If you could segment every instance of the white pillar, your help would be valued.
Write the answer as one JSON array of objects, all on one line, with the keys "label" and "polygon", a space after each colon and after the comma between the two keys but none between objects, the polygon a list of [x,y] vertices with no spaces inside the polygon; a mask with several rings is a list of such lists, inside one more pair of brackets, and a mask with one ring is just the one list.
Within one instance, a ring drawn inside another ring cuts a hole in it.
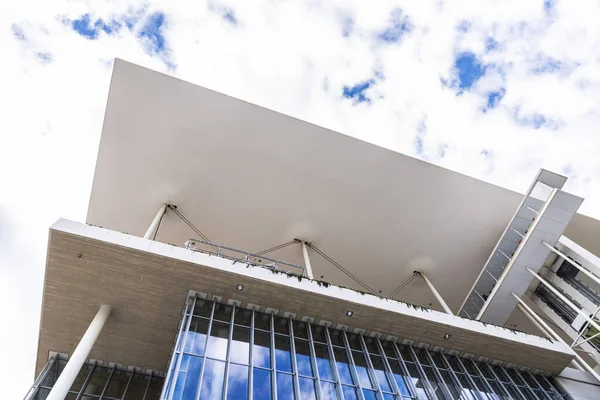
[{"label": "white pillar", "polygon": [[450,308],[448,306],[439,293],[435,288],[431,282],[426,276],[424,273],[420,272],[419,273],[434,295],[445,311],[447,313],[451,315],[454,315]]},{"label": "white pillar", "polygon": [[[569,345],[539,316],[520,298],[513,292],[511,290],[511,294],[520,304],[519,310],[527,317],[530,319],[534,319],[551,337],[567,346]],[[582,357],[577,354],[576,351],[573,351],[578,362],[574,360],[571,361],[571,365],[580,370],[582,370],[582,367],[589,372],[600,382],[600,375],[597,374],[594,369],[589,366]]]},{"label": "white pillar", "polygon": [[599,278],[591,272],[585,268],[578,264],[572,260],[566,255],[549,244],[544,241],[542,241],[543,246],[544,245],[552,251],[563,259],[565,260],[575,267],[580,271],[592,279],[598,284],[600,284],[600,278]]},{"label": "white pillar", "polygon": [[167,205],[165,202],[160,208],[154,219],[148,229],[144,236],[144,239],[148,239],[152,240],[155,236],[162,218],[166,211]]},{"label": "white pillar", "polygon": [[111,312],[111,305],[102,305],[83,336],[66,365],[48,396],[45,400],[64,400],[68,393],[79,372],[87,359],[90,352],[105,323]]},{"label": "white pillar", "polygon": [[308,254],[306,243],[302,240],[302,248],[305,265],[305,270],[306,274],[309,279],[314,279],[311,265],[310,260]]}]

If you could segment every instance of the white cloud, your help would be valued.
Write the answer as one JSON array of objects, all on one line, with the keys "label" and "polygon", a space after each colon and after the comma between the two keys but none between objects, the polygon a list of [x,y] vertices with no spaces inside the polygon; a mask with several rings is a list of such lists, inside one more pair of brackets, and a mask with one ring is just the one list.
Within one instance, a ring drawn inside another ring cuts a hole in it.
[{"label": "white cloud", "polygon": [[[117,56],[172,74],[210,88],[403,152],[517,191],[524,191],[540,166],[571,175],[567,189],[587,198],[581,210],[593,216],[600,217],[600,141],[597,134],[600,93],[600,44],[599,5],[595,2],[557,2],[551,13],[544,12],[543,2],[519,1],[406,2],[400,7],[411,22],[412,32],[405,33],[398,44],[382,42],[376,38],[389,27],[398,2],[322,1],[235,1],[78,2],[53,0],[14,2],[0,13],[0,48],[4,49],[0,72],[0,194],[0,313],[9,328],[2,330],[0,341],[7,343],[5,355],[11,362],[0,365],[0,374],[13,385],[0,388],[0,398],[20,397],[32,380],[48,225],[61,216],[84,221],[110,76],[111,60]],[[473,52],[483,64],[496,66],[468,91],[459,96],[440,81],[455,75],[454,60],[458,52]],[[137,25],[108,34],[102,31],[94,41],[77,34],[65,20],[74,20],[89,12],[91,20],[138,19]],[[137,34],[153,12],[164,12],[166,49],[162,57],[151,56]],[[343,89],[371,79],[376,81],[366,92],[372,102],[356,104],[342,97]],[[506,93],[495,109],[482,113],[489,92],[504,88]],[[550,73],[533,73],[546,58],[559,62],[563,69]],[[540,114],[548,123],[535,130],[530,120]],[[490,36],[498,43],[495,50],[485,50]],[[464,20],[470,23],[465,33],[456,29]]]}]

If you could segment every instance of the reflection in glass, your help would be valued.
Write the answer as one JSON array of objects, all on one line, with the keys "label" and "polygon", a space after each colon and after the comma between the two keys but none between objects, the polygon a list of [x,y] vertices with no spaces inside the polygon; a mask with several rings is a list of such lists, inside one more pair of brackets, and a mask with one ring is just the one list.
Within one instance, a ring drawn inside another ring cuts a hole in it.
[{"label": "reflection in glass", "polygon": [[325,328],[321,326],[315,325],[311,325],[311,329],[313,341],[319,342],[326,343],[326,338],[324,330]]},{"label": "reflection in glass", "polygon": [[307,327],[306,323],[298,321],[294,321],[293,324],[293,330],[295,338],[309,339],[308,338]]},{"label": "reflection in glass", "polygon": [[354,379],[353,381],[349,363],[348,358],[344,349],[334,348],[334,356],[340,377],[340,381],[345,384],[354,384]]},{"label": "reflection in glass", "polygon": [[250,329],[237,326],[234,326],[231,345],[230,360],[234,362],[239,363],[247,364],[249,361],[249,351]]},{"label": "reflection in glass", "polygon": [[299,377],[300,400],[316,400],[315,389],[314,380],[309,378],[305,378]]},{"label": "reflection in glass", "polygon": [[388,380],[386,373],[384,364],[381,356],[370,355],[372,365],[373,365],[375,376],[379,384],[381,390],[388,392],[392,392],[391,384]]},{"label": "reflection in glass", "polygon": [[298,374],[313,377],[309,345],[307,341],[299,340],[295,340],[296,361],[298,369]]},{"label": "reflection in glass", "polygon": [[329,353],[327,346],[316,343],[314,346],[316,358],[317,366],[319,374],[320,379],[333,380],[333,378]]},{"label": "reflection in glass", "polygon": [[190,323],[190,327],[185,340],[185,352],[189,352],[201,355],[203,355],[206,342],[206,333],[207,335],[209,321],[205,319],[194,317]]},{"label": "reflection in glass", "polygon": [[231,318],[232,306],[217,303],[215,306],[214,315],[214,319],[219,321],[226,322],[230,322]]},{"label": "reflection in glass", "polygon": [[260,330],[270,331],[270,315],[261,313],[255,313],[254,325],[256,329],[262,329]]},{"label": "reflection in glass", "polygon": [[274,326],[275,332],[280,334],[289,335],[289,321],[287,318],[275,317],[274,318]]},{"label": "reflection in glass", "polygon": [[335,384],[329,382],[325,382],[321,381],[321,390],[323,395],[322,398],[325,399],[338,399],[338,396],[335,388]]},{"label": "reflection in glass", "polygon": [[221,400],[223,391],[224,374],[225,368],[225,363],[221,361],[211,360],[206,360],[206,366],[203,375],[201,394],[201,400]]},{"label": "reflection in glass", "polygon": [[267,368],[271,368],[270,337],[269,333],[261,332],[254,332],[253,358],[253,362],[255,366],[263,367]]},{"label": "reflection in glass", "polygon": [[209,318],[211,314],[212,308],[213,303],[212,302],[199,299],[197,299],[196,302],[193,314],[195,315]]},{"label": "reflection in glass", "polygon": [[376,392],[372,390],[363,389],[363,395],[365,400],[377,400]]},{"label": "reflection in glass", "polygon": [[234,319],[234,323],[238,325],[250,326],[250,324],[252,312],[251,310],[236,308]]},{"label": "reflection in glass", "polygon": [[293,379],[291,375],[282,373],[277,373],[277,400],[293,400],[294,398]]},{"label": "reflection in glass", "polygon": [[184,400],[193,399],[195,400],[199,377],[202,364],[202,357],[198,357],[187,355],[183,355],[182,361],[180,367],[177,383],[174,391],[173,398],[175,400]]},{"label": "reflection in glass", "polygon": [[228,384],[227,399],[238,400],[247,399],[248,395],[248,367],[234,364],[230,364],[228,374]]},{"label": "reflection in glass", "polygon": [[271,398],[271,375],[270,371],[257,368],[254,368],[253,375],[253,393],[254,399],[264,399],[266,400]]},{"label": "reflection in glass", "polygon": [[336,346],[340,346],[343,347],[345,346],[343,338],[342,331],[336,330],[331,330],[330,328],[330,335],[331,343]]},{"label": "reflection in glass", "polygon": [[229,337],[229,324],[226,324],[218,322],[213,322],[206,350],[206,355],[209,357],[225,360],[226,359],[228,339]]},{"label": "reflection in glass", "polygon": [[342,387],[344,398],[346,400],[357,400],[358,398],[358,396],[354,387],[348,386],[343,385]]},{"label": "reflection in glass", "polygon": [[406,396],[410,395],[409,389],[408,389],[406,380],[407,378],[404,373],[402,369],[401,365],[399,361],[394,359],[388,359],[394,378],[401,394]]},{"label": "reflection in glass", "polygon": [[369,375],[367,368],[367,363],[365,358],[363,354],[359,352],[353,351],[352,354],[354,360],[355,366],[360,384],[363,388],[372,389],[373,387]]},{"label": "reflection in glass", "polygon": [[413,363],[406,363],[406,366],[412,381],[413,385],[415,388],[419,399],[424,399],[428,398],[426,393],[425,384],[421,377],[420,373]]},{"label": "reflection in glass", "polygon": [[282,371],[291,372],[291,358],[289,338],[288,337],[276,336],[275,339],[275,363],[277,371]]}]

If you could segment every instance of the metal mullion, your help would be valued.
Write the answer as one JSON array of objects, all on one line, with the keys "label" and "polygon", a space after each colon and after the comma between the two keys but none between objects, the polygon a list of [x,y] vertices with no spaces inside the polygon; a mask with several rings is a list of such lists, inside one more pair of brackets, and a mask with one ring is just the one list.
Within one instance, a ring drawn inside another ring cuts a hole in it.
[{"label": "metal mullion", "polygon": [[542,377],[550,387],[552,392],[556,393],[558,395],[562,398],[562,394],[559,392],[558,391],[554,384],[553,384],[549,381],[545,375],[537,375]]},{"label": "metal mullion", "polygon": [[[522,393],[520,386],[516,383],[505,368],[501,366],[498,367],[502,368],[505,374],[517,389]],[[536,393],[532,391],[526,383],[525,382],[525,386],[534,397],[539,400],[539,398]]]},{"label": "metal mullion", "polygon": [[343,399],[343,392],[342,385],[336,360],[334,354],[333,347],[328,327],[324,327],[328,349],[330,357],[330,364],[333,364],[333,368],[332,368],[335,381],[336,381],[335,387],[338,394],[338,399]]},{"label": "metal mullion", "polygon": [[452,379],[458,387],[462,388],[461,389],[460,398],[464,398],[462,391],[466,389],[465,388],[456,375],[455,372],[450,365],[443,352],[439,351],[441,352],[437,352],[440,356],[446,368],[445,369],[450,375]]},{"label": "metal mullion", "polygon": [[444,391],[446,395],[449,399],[452,399],[453,397],[443,377],[435,363],[429,352],[426,348],[422,348],[421,350],[425,353],[430,363],[435,375],[438,376],[439,382],[441,383],[442,391]]},{"label": "metal mullion", "polygon": [[37,392],[42,383],[46,377],[58,362],[59,356],[55,355],[48,361],[38,376],[31,388],[29,389],[24,398],[26,400],[33,397]]},{"label": "metal mullion", "polygon": [[99,400],[101,400],[103,399],[109,385],[114,374],[116,367],[116,365],[113,365],[113,366],[110,373],[106,383],[101,393]]},{"label": "metal mullion", "polygon": [[[196,397],[195,395],[196,400],[199,400],[201,392],[201,388],[203,377],[203,375],[206,363],[206,349],[205,354],[202,358],[200,371],[200,375],[198,381],[196,389]],[[214,313],[216,306],[216,302],[213,301],[212,304],[207,332],[204,349],[208,347],[208,341],[210,337],[211,333],[212,326],[214,318]],[[185,346],[185,339],[182,347],[183,349]],[[193,310],[195,307],[195,299],[194,304]],[[187,337],[187,331],[186,333],[186,339]],[[188,329],[189,331],[189,326]]]},{"label": "metal mullion", "polygon": [[[269,318],[270,318],[270,347],[271,353],[270,351],[271,359],[271,383],[272,399],[277,400],[277,381],[276,376],[277,374],[275,362],[275,345],[274,322],[274,316],[272,313]],[[290,325],[290,330],[292,329]]]},{"label": "metal mullion", "polygon": [[[196,302],[197,296],[195,293],[189,313],[186,312],[184,315],[184,320],[182,322],[182,327],[180,328],[180,333],[175,347],[174,358],[178,353],[179,355],[176,362],[175,369],[169,368],[168,375],[170,371],[174,371],[173,376],[173,382],[165,381],[169,386],[169,390],[166,398],[171,398],[175,389],[175,382],[178,378],[180,368],[183,356],[183,352],[185,347],[191,321],[193,317],[192,315]],[[186,309],[189,302],[189,296],[186,302]],[[181,329],[183,329],[185,323],[185,332],[182,332]],[[164,397],[165,393],[163,392],[162,396]],[[182,345],[179,348],[179,343]],[[187,315],[187,322],[185,319]],[[184,334],[182,339],[182,333]]]},{"label": "metal mullion", "polygon": [[[501,381],[499,377],[494,370],[491,365],[486,364],[486,365],[489,370],[493,375],[495,379],[505,390],[508,394],[508,390],[505,389],[505,383]],[[516,388],[517,392],[521,396],[522,400],[527,400],[526,398],[520,390],[519,386],[513,385],[513,388]],[[509,392],[509,397],[513,396]]]},{"label": "metal mullion", "polygon": [[469,359],[467,360],[471,361],[477,372],[478,371],[479,373],[478,378],[482,380],[484,385],[489,389],[489,393],[498,397],[494,390],[489,384],[487,380],[480,370],[477,365],[473,359]]},{"label": "metal mullion", "polygon": [[[291,315],[288,320],[289,320],[289,330],[290,336],[289,334],[290,347],[292,363],[292,371],[293,375],[294,389],[295,399],[300,399],[299,380],[298,373],[298,369],[296,359],[295,344],[294,340],[293,325]],[[274,323],[272,323],[272,328],[274,327]],[[274,321],[274,314],[272,318]],[[308,329],[308,322],[307,327]]]},{"label": "metal mullion", "polygon": [[380,352],[384,365],[389,382],[390,381],[395,395],[402,396],[402,395],[396,381],[392,370],[387,359],[387,356],[379,339],[375,337],[372,339],[374,339]]},{"label": "metal mullion", "polygon": [[[546,393],[546,391],[536,379],[532,375],[532,374],[527,371],[523,371],[518,373],[529,374],[530,378],[537,384],[537,388],[540,390],[546,400],[552,400],[550,396]],[[523,379],[528,387],[529,386],[530,386],[525,379]]]},{"label": "metal mullion", "polygon": [[480,392],[479,394],[479,389],[469,373],[466,369],[460,358],[456,355],[453,356],[456,358],[459,365],[462,369],[461,373],[464,375],[471,385],[476,397],[482,400],[486,400]]},{"label": "metal mullion", "polygon": [[254,338],[254,320],[255,312],[252,308],[250,318],[250,337],[249,342],[250,340],[249,353],[249,374],[248,383],[249,381],[248,388],[248,400],[253,400],[253,371],[254,365],[253,360]]},{"label": "metal mullion", "polygon": [[[307,329],[308,333],[309,347],[311,355],[311,364],[313,368],[313,374],[315,379],[316,385],[316,399],[321,400],[322,396],[321,386],[320,381],[320,377],[316,360],[316,353],[314,347],[314,342],[312,334],[312,330],[310,322],[307,321]],[[291,327],[291,320],[290,325]]]},{"label": "metal mullion", "polygon": [[223,390],[223,399],[227,399],[228,379],[228,375],[230,364],[230,359],[232,339],[234,326],[234,320],[236,308],[234,303],[232,309],[230,321],[229,334],[226,353],[226,361],[224,373]]},{"label": "metal mullion", "polygon": [[546,396],[545,396],[542,398],[539,396],[527,382],[516,368],[513,368],[513,369],[523,382],[524,387],[528,389],[531,394],[538,400],[546,400]]},{"label": "metal mullion", "polygon": [[437,397],[430,382],[417,357],[412,346],[408,345],[406,346],[414,359],[414,363],[418,371],[421,375],[424,383],[424,387],[426,387],[429,392],[431,398],[433,399],[437,399]]},{"label": "metal mullion", "polygon": [[396,356],[396,358],[400,363],[404,373],[407,378],[409,378],[404,381],[408,381],[409,391],[411,392],[411,396],[415,399],[418,399],[416,388],[413,383],[410,374],[403,358],[400,351],[395,342],[390,342],[391,345]]},{"label": "metal mullion", "polygon": [[[512,396],[504,386],[500,380],[489,365],[487,363],[483,362],[483,363],[486,367],[491,372],[494,377],[492,380],[496,382],[500,388],[508,398],[511,398]],[[480,372],[481,373],[482,372],[478,365],[474,363],[477,368]]]},{"label": "metal mullion", "polygon": [[[172,357],[176,357],[178,353],[179,344],[181,343],[183,329],[187,322],[186,318],[191,320],[193,313],[193,308],[190,308],[190,298],[189,295],[186,299],[185,307],[179,330]],[[169,365],[167,372],[161,392],[161,398],[163,398],[168,386],[170,387],[170,380],[173,370],[176,366]]]},{"label": "metal mullion", "polygon": [[145,389],[142,400],[146,400],[146,397],[153,377],[154,371],[151,371],[151,373],[149,377],[148,382]]},{"label": "metal mullion", "polygon": [[124,389],[123,394],[123,395],[120,400],[126,399],[125,398],[126,394],[127,396],[127,391],[129,387],[135,373],[135,370],[132,369],[131,372],[131,374]]},{"label": "metal mullion", "polygon": [[359,399],[364,400],[364,396],[358,375],[355,365],[352,353],[346,333],[347,332],[341,329],[342,337],[344,342],[344,346],[347,354],[351,372],[354,378],[355,383],[354,388],[359,390],[357,390]]},{"label": "metal mullion", "polygon": [[374,367],[370,358],[370,354],[367,347],[363,337],[361,334],[357,334],[366,359],[368,373],[370,377],[375,390],[378,394],[379,398],[383,399],[383,394],[376,376]]},{"label": "metal mullion", "polygon": [[[95,361],[92,366],[92,367],[81,388],[77,395],[76,399],[74,400],[80,400],[83,395],[84,391],[87,389],[87,385],[88,385],[95,371],[97,366],[97,362]],[[86,365],[88,364],[83,364]]]}]

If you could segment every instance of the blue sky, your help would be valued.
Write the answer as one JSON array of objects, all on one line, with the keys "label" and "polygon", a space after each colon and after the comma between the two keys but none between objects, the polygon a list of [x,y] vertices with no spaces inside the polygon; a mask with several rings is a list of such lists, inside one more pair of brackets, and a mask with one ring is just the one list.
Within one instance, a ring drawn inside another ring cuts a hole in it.
[{"label": "blue sky", "polygon": [[3,355],[12,361],[0,366],[0,376],[14,384],[0,388],[0,398],[20,398],[32,381],[48,228],[60,216],[84,222],[113,60],[119,57],[243,99],[516,191],[524,191],[540,167],[570,175],[566,189],[586,198],[581,211],[600,218],[600,139],[596,131],[600,123],[600,46],[600,6],[593,0],[505,1],[464,0],[460,2],[437,1],[279,1],[183,0],[179,2],[136,1],[123,2],[48,0],[23,0],[0,12],[0,45],[3,49],[1,101],[5,111],[0,122],[0,313],[11,330],[0,331],[0,340],[11,344]]}]

